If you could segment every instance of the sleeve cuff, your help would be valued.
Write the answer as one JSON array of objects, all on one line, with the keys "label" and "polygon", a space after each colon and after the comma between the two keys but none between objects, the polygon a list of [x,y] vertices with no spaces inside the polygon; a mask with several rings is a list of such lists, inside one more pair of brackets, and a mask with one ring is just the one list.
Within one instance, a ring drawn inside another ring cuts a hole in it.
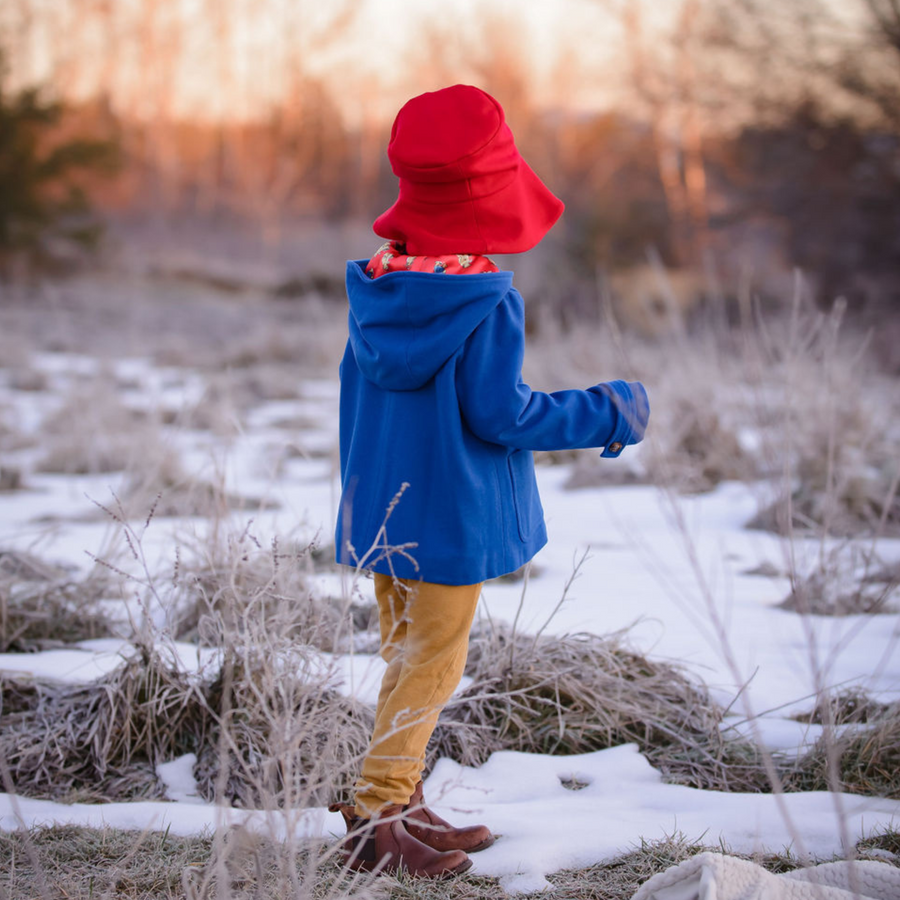
[{"label": "sleeve cuff", "polygon": [[615,428],[600,455],[603,458],[617,458],[626,446],[640,442],[643,438],[649,415],[649,403],[645,387],[639,382],[629,383],[623,380],[616,380],[599,386],[610,398],[618,410]]}]

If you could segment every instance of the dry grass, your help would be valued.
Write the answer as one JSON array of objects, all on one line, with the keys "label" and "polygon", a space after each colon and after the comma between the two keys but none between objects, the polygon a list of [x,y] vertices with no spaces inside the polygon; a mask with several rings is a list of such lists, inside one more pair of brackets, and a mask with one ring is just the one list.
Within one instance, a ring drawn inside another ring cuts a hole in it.
[{"label": "dry grass", "polygon": [[780,608],[804,614],[835,616],[893,613],[898,611],[897,587],[900,582],[900,573],[879,564],[872,544],[865,546],[859,542],[847,540],[829,545],[822,541],[814,569],[802,577],[796,572],[791,573],[792,588],[787,597],[779,604]]},{"label": "dry grass", "polygon": [[675,314],[668,335],[655,343],[619,333],[613,319],[602,329],[581,328],[567,335],[549,331],[530,344],[526,362],[530,381],[537,387],[553,389],[619,377],[642,380],[648,387],[653,411],[644,445],[626,452],[633,458],[628,464],[595,458],[593,454],[542,453],[544,462],[575,463],[568,487],[584,487],[651,482],[683,492],[709,490],[724,480],[768,481],[775,491],[761,494],[759,513],[749,525],[788,534],[796,530],[842,536],[900,533],[900,501],[896,447],[899,440],[900,401],[894,381],[878,373],[869,362],[865,338],[842,326],[840,304],[830,316],[816,311],[799,282],[796,294],[784,309],[758,313],[749,297],[741,298],[742,322],[737,328],[718,319],[688,323]]},{"label": "dry grass", "polygon": [[157,459],[167,454],[158,431],[145,412],[128,408],[121,401],[111,378],[99,377],[93,381],[76,385],[63,399],[59,408],[41,423],[42,443],[46,449],[38,464],[38,469],[44,472],[66,474],[89,474],[124,471],[146,459]]},{"label": "dry grass", "polygon": [[[7,758],[19,791],[36,796],[112,798],[160,795],[154,765],[190,751],[199,755],[195,771],[202,795],[245,807],[296,808],[300,801],[321,805],[349,792],[372,727],[372,710],[335,690],[335,673],[320,650],[344,652],[360,640],[371,641],[374,621],[370,607],[314,597],[307,579],[321,562],[322,548],[277,541],[264,547],[248,529],[228,536],[224,524],[188,552],[179,553],[172,577],[128,576],[141,595],[141,606],[173,610],[167,631],[217,650],[220,666],[204,677],[184,674],[146,620],[137,624],[133,655],[111,674],[83,687],[47,687],[21,695],[11,692],[0,713],[0,753]],[[448,706],[430,747],[429,766],[441,754],[475,766],[500,749],[566,755],[634,742],[668,780],[715,790],[771,791],[762,755],[753,745],[721,736],[722,713],[704,687],[671,663],[653,661],[628,648],[625,631],[607,637],[524,635],[493,625],[473,635],[467,670],[474,683]],[[897,737],[889,720],[877,715],[866,747],[841,746],[842,764],[863,790],[895,791],[879,773]],[[804,790],[819,777],[819,748],[793,765],[775,761],[788,790]],[[59,573],[31,558],[7,556],[6,568],[44,588]],[[143,562],[142,533],[112,509],[136,564]],[[125,577],[124,571],[111,565],[105,571]]]},{"label": "dry grass", "polygon": [[842,331],[843,306],[838,302],[828,316],[810,311],[798,300],[783,327],[759,325],[753,335],[760,370],[773,365],[780,378],[780,392],[766,395],[765,413],[772,421],[763,449],[782,476],[775,501],[766,502],[750,525],[789,535],[795,530],[850,537],[900,533],[900,499],[897,492],[899,473],[896,450],[899,403],[895,385],[868,365],[866,337]]},{"label": "dry grass", "polygon": [[155,773],[156,764],[199,749],[207,739],[211,723],[211,712],[198,682],[178,670],[164,655],[149,647],[137,647],[137,652],[112,672],[89,684],[74,686],[47,686],[40,690],[34,703],[19,712],[3,712],[0,736],[0,757],[8,765],[17,790],[28,796],[58,799],[129,799],[164,796],[164,791]]},{"label": "dry grass", "polygon": [[873,710],[865,718],[866,725],[853,725],[835,735],[828,726],[821,738],[798,762],[795,770],[788,774],[785,783],[786,789],[795,791],[830,790],[900,799],[900,704],[894,703],[879,711]]},{"label": "dry grass", "polygon": [[365,604],[350,598],[320,597],[311,590],[311,577],[333,558],[333,546],[322,547],[316,542],[305,544],[277,537],[264,546],[248,528],[238,533],[220,533],[214,530],[208,540],[182,544],[170,594],[164,602],[169,612],[167,627],[176,639],[198,642],[206,646],[219,646],[234,635],[259,630],[269,618],[284,637],[297,644],[331,652],[347,652],[352,649],[371,648],[372,637],[377,631],[377,615],[374,604]]},{"label": "dry grass", "polygon": [[866,532],[893,537],[900,534],[900,499],[897,495],[895,459],[886,451],[879,451],[871,462],[848,459],[845,452],[834,462],[839,471],[831,473],[821,456],[800,460],[797,467],[799,482],[797,488],[782,492],[778,499],[762,508],[747,526],[787,534],[794,530],[820,532],[826,528],[829,534],[842,537],[857,537]]},{"label": "dry grass", "polygon": [[105,574],[93,571],[83,578],[74,578],[71,571],[42,561],[32,555],[8,550],[0,552],[0,652],[18,652],[38,650],[86,639],[109,636],[114,630],[99,603],[108,593],[111,584]]},{"label": "dry grass", "polygon": [[[0,713],[0,759],[6,759],[18,789],[31,796],[115,798],[160,795],[154,766],[189,751],[199,754],[196,772],[203,795],[249,807],[271,802],[287,809],[302,803],[326,803],[350,786],[353,771],[367,746],[373,711],[335,691],[335,673],[317,648],[348,649],[362,618],[351,602],[315,598],[305,582],[315,565],[316,547],[299,548],[286,542],[265,547],[247,530],[228,538],[215,528],[207,541],[177,559],[171,578],[156,576],[147,569],[142,541],[154,515],[153,508],[143,526],[131,524],[118,504],[106,510],[121,530],[134,571],[127,573],[120,563],[100,562],[97,569],[113,578],[125,596],[135,590],[143,618],[136,622],[131,654],[117,670],[91,683],[75,687],[46,686],[25,704],[13,698]],[[150,618],[152,610],[174,610],[170,632],[193,637],[218,652],[219,668],[205,675],[186,675]],[[23,556],[6,565],[20,574],[30,567],[32,578],[53,574]],[[49,581],[36,581],[46,595]]]},{"label": "dry grass", "polygon": [[795,720],[812,724],[827,725],[838,725],[868,723],[876,721],[890,711],[890,705],[876,701],[863,691],[849,690],[820,698],[810,713],[794,716]]},{"label": "dry grass", "polygon": [[897,582],[876,584],[859,581],[851,583],[835,578],[827,571],[817,570],[804,579],[795,578],[793,588],[787,597],[779,604],[780,608],[804,614],[838,616],[897,613],[897,604],[893,595],[897,586]]},{"label": "dry grass", "polygon": [[[240,321],[225,338],[202,345],[186,339],[181,345],[169,338],[156,353],[157,363],[195,368],[212,373],[220,373],[225,369],[245,370],[245,378],[237,377],[235,382],[246,397],[260,391],[271,393],[292,392],[299,375],[321,376],[323,371],[334,372],[346,341],[346,310],[339,304],[308,302],[297,308],[292,304],[273,303],[261,308],[257,305],[230,306],[229,312]],[[253,369],[266,372],[254,382]]]},{"label": "dry grass", "polygon": [[44,371],[34,368],[30,364],[9,368],[9,387],[16,391],[39,392],[47,390],[50,384],[48,376]]},{"label": "dry grass", "polygon": [[[175,602],[171,633],[218,650],[223,664],[211,681],[182,672],[146,631],[136,636],[136,656],[97,682],[76,688],[0,683],[0,751],[23,795],[102,800],[162,795],[154,765],[189,751],[199,755],[195,773],[202,795],[245,807],[292,809],[327,802],[348,791],[371,728],[371,710],[341,695],[318,649],[344,651],[372,638],[370,608],[311,596],[307,577],[319,564],[317,548],[255,542],[248,533],[223,539],[215,524],[209,544],[184,553],[160,602]],[[859,533],[860,529],[888,531],[896,519],[887,430],[879,437],[881,391],[869,393],[821,326],[800,325],[792,343],[767,332],[750,347],[735,336],[716,344],[682,335],[665,346],[631,345],[632,375],[647,381],[654,401],[653,440],[625,467],[603,461],[572,474],[573,485],[651,479],[688,491],[708,489],[724,479],[784,476],[794,489],[768,523],[774,527],[791,497],[787,526]],[[627,636],[528,637],[499,627],[473,636],[468,672],[475,682],[445,713],[431,748],[430,763],[440,753],[474,765],[501,748],[568,755],[634,741],[669,780],[717,790],[771,790],[758,750],[721,737],[721,711],[703,688],[671,664],[651,661],[627,648]],[[104,858],[95,833],[72,831],[55,845],[51,829],[32,835],[49,868],[84,874],[85,892],[204,897],[223,894],[292,896],[334,888],[340,870],[330,862],[304,862],[313,878],[284,869],[284,849],[247,835],[186,841],[152,836],[135,845],[150,852],[128,855],[133,843],[108,833],[109,865],[92,867],[91,854]],[[175,457],[160,451],[158,426],[130,413],[114,395],[83,384],[46,428],[62,455],[60,471],[106,471],[130,464],[132,474],[115,514],[121,523],[155,503],[155,515],[198,515],[224,523],[228,509],[257,503],[186,475]],[[259,400],[295,396],[297,367],[318,373],[339,355],[311,324],[248,329],[244,344],[184,348],[182,362],[228,373],[210,379],[210,392],[186,423],[226,433]],[[821,789],[836,765],[844,789],[898,797],[898,711],[843,699],[813,714],[825,721],[861,723],[811,751],[791,769],[776,762],[789,790]],[[554,897],[629,897],[641,880],[701,848],[675,840],[645,847],[606,865],[553,876]],[[56,608],[46,581],[35,578],[31,609],[54,609],[54,632],[41,634],[40,614],[31,613],[12,626],[8,611],[0,635],[16,650],[83,637],[84,616],[63,592]],[[615,341],[582,334],[552,348],[555,364],[592,370],[592,379],[561,378],[567,385],[623,375]],[[383,889],[398,897],[501,897],[491,879],[464,879],[426,893],[421,881],[382,879]],[[17,889],[30,896],[20,837],[0,837],[0,845],[17,854]],[[757,433],[760,451],[751,453],[742,433],[746,426]],[[838,598],[832,609],[860,612]],[[609,371],[596,371],[596,360],[610,360]],[[878,846],[893,847],[897,836],[888,834]],[[139,439],[145,455],[130,456]],[[186,889],[180,870],[192,871]],[[807,599],[819,588],[805,585]]]},{"label": "dry grass", "polygon": [[[236,828],[215,839],[209,836],[179,837],[171,834],[130,832],[63,826],[0,834],[0,885],[11,900],[64,894],[74,900],[113,896],[127,898],[162,897],[174,900],[210,900],[214,897],[249,898],[264,896],[281,900],[337,900],[341,898],[408,900],[504,900],[507,896],[494,878],[469,875],[441,882],[398,876],[382,876],[352,881],[334,860],[333,851],[317,845],[291,846]],[[540,895],[551,900],[628,900],[649,877],[707,850],[750,859],[775,874],[799,868],[800,861],[788,853],[745,856],[722,846],[711,847],[677,834],[658,841],[646,841],[611,860],[588,867],[561,871],[547,876],[552,887]],[[856,849],[863,858],[873,849],[896,855],[900,852],[899,833],[887,831],[860,842]]]},{"label": "dry grass", "polygon": [[301,648],[286,648],[275,658],[270,647],[249,649],[231,666],[226,662],[221,678],[213,685],[209,698],[219,712],[213,740],[201,747],[196,772],[200,793],[208,799],[218,797],[238,807],[294,809],[301,805],[325,805],[350,792],[374,724],[373,710],[333,689],[331,673]]},{"label": "dry grass", "polygon": [[[277,502],[269,498],[247,496],[228,491],[221,476],[211,479],[199,478],[188,473],[174,454],[165,454],[158,458],[149,457],[140,465],[131,467],[127,473],[124,484],[117,498],[121,505],[121,513],[126,518],[141,518],[151,506],[156,517],[196,517],[217,520],[225,518],[230,510],[253,511],[278,508]],[[102,506],[94,515],[99,516],[106,512]]]},{"label": "dry grass", "polygon": [[334,852],[317,845],[282,844],[237,828],[215,837],[206,835],[183,837],[166,832],[136,833],[109,828],[91,829],[72,826],[59,826],[0,834],[0,893],[11,900],[62,896],[76,900],[114,897],[129,900],[157,897],[172,900],[212,900],[216,898],[277,898],[281,900],[366,900],[375,896],[370,877],[350,879],[334,860]]},{"label": "dry grass", "polygon": [[508,628],[490,628],[472,639],[467,670],[474,682],[448,705],[429,748],[429,763],[443,754],[466,765],[479,765],[498,749],[561,755],[582,753],[635,741],[655,767],[673,781],[722,790],[770,790],[759,756],[747,745],[723,741],[719,729],[722,713],[703,687],[671,664],[652,661],[628,648],[624,632],[602,638],[591,635],[558,637],[514,635]]},{"label": "dry grass", "polygon": [[373,710],[335,690],[336,673],[319,651],[351,648],[355,623],[350,601],[319,600],[312,594],[306,581],[315,564],[316,545],[299,547],[287,541],[264,546],[247,530],[218,544],[208,545],[199,569],[188,560],[179,569],[178,584],[188,587],[188,609],[193,611],[197,639],[220,650],[224,664],[207,694],[209,705],[216,710],[215,738],[200,749],[196,773],[202,794],[210,799],[217,796],[242,807],[276,806],[287,809],[303,804],[325,805],[350,789],[374,724]]},{"label": "dry grass", "polygon": [[265,548],[246,530],[205,557],[206,566],[192,572],[190,562],[179,572],[180,583],[192,586],[198,640],[221,651],[224,663],[208,694],[210,704],[217,712],[216,740],[201,748],[197,771],[201,792],[209,798],[223,793],[229,802],[248,808],[268,804],[290,809],[301,801],[326,804],[351,786],[354,769],[364,754],[374,719],[371,710],[334,689],[335,673],[317,650],[348,648],[354,627],[350,604],[319,600],[311,594],[306,580],[314,563],[311,548],[276,542]]},{"label": "dry grass", "polygon": [[0,493],[22,490],[25,486],[23,475],[21,468],[12,466],[0,466]]},{"label": "dry grass", "polygon": [[886,828],[858,842],[857,848],[863,856],[869,851],[876,850],[876,858],[884,859],[883,852],[892,853],[894,858],[892,862],[900,867],[900,831]]},{"label": "dry grass", "polygon": [[41,688],[38,684],[0,677],[0,717],[16,713],[32,710],[36,707],[40,700]]}]

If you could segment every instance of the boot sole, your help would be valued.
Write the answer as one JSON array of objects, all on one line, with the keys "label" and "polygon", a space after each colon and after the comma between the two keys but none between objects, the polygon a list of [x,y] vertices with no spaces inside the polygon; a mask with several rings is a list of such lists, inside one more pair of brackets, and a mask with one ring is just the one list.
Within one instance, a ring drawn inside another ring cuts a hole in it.
[{"label": "boot sole", "polygon": [[474,853],[486,849],[494,844],[496,840],[496,836],[491,836],[491,837],[482,842],[475,846],[465,851],[465,852],[470,853]]}]

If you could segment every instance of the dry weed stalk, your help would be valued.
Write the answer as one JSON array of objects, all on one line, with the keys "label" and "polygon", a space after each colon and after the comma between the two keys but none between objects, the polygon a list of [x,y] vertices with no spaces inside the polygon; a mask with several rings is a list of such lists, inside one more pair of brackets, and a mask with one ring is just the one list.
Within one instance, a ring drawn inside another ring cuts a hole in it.
[{"label": "dry weed stalk", "polygon": [[208,538],[181,542],[171,596],[167,602],[168,628],[176,638],[213,646],[220,645],[224,633],[260,627],[260,617],[271,617],[271,626],[296,643],[329,651],[347,651],[353,649],[357,629],[367,632],[375,625],[368,607],[336,597],[320,597],[311,589],[311,580],[324,554],[315,540],[307,544],[301,544],[275,536],[268,546],[263,546],[248,527],[239,533],[222,534],[214,528]]}]

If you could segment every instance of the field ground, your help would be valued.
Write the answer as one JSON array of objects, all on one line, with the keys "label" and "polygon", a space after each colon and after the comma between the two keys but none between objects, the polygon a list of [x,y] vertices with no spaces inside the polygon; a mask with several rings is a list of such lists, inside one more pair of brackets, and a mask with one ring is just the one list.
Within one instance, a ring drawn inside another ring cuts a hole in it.
[{"label": "field ground", "polygon": [[[466,677],[437,734],[427,787],[437,806],[461,820],[483,816],[505,838],[477,857],[473,875],[439,888],[383,878],[378,889],[392,896],[490,897],[545,888],[552,897],[627,898],[649,874],[721,840],[735,853],[762,854],[774,868],[861,850],[898,863],[900,741],[900,504],[897,499],[898,396],[895,383],[859,360],[855,335],[842,339],[829,320],[804,312],[739,336],[698,329],[652,344],[609,331],[537,337],[525,365],[534,386],[550,389],[633,375],[648,383],[654,412],[646,444],[610,462],[589,451],[539,455],[539,478],[551,539],[527,575],[486,585]],[[204,829],[216,823],[216,796],[247,809],[309,806],[302,833],[325,837],[339,828],[321,807],[352,780],[381,670],[369,583],[338,572],[329,560],[336,499],[336,365],[344,343],[344,307],[338,299],[307,293],[298,298],[212,285],[169,272],[129,277],[106,271],[0,304],[0,758],[17,790],[26,823],[71,823],[0,836],[0,892],[7,895],[248,896],[264,887],[283,896],[344,895],[329,853],[296,849],[290,816],[275,828],[291,849],[236,827],[229,852]],[[0,795],[0,828],[20,825],[9,795]],[[290,725],[302,737],[285,746],[275,736]]]}]

